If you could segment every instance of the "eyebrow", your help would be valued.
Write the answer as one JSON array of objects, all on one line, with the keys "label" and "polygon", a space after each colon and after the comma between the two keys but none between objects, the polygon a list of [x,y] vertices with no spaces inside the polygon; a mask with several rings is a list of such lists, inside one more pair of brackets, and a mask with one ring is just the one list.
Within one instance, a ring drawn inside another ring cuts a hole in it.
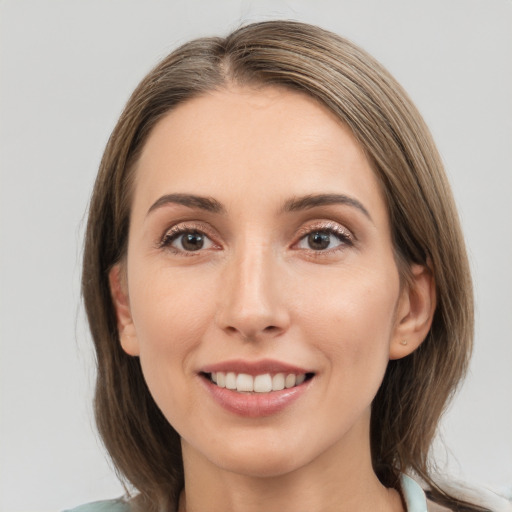
[{"label": "eyebrow", "polygon": [[320,206],[333,205],[341,204],[342,205],[347,205],[355,208],[362,212],[369,220],[373,222],[372,218],[368,211],[361,202],[354,198],[343,194],[317,194],[315,195],[307,195],[305,196],[292,198],[286,201],[283,207],[283,212],[291,212],[305,210]]},{"label": "eyebrow", "polygon": [[[320,206],[333,205],[341,204],[350,206],[359,210],[371,221],[373,221],[368,211],[361,202],[354,198],[343,194],[313,194],[300,197],[294,197],[286,201],[281,210],[283,212],[292,212],[305,210]],[[212,197],[200,196],[192,194],[176,193],[164,195],[152,204],[147,213],[148,215],[155,210],[169,204],[177,204],[192,208],[196,208],[213,213],[226,213],[224,206],[218,201]]]},{"label": "eyebrow", "polygon": [[214,213],[225,213],[225,209],[222,204],[213,198],[189,194],[175,193],[173,194],[168,194],[161,197],[149,208],[147,215],[148,215],[155,210],[163,206],[170,204],[176,204],[185,206],[191,208],[196,208]]}]

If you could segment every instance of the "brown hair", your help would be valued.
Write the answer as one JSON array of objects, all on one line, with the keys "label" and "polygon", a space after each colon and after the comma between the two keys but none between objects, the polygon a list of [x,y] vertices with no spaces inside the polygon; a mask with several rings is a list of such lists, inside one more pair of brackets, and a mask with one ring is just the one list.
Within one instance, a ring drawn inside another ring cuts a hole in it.
[{"label": "brown hair", "polygon": [[441,414],[467,368],[473,337],[473,296],[467,257],[455,206],[439,155],[426,125],[405,92],[387,71],[368,54],[343,38],[319,28],[297,22],[273,21],[248,25],[223,38],[203,38],[186,43],[168,56],[144,78],[129,100],[111,136],[103,156],[90,205],[83,264],[82,291],[97,355],[96,418],[101,436],[120,476],[140,491],[139,500],[149,510],[173,508],[184,482],[179,436],[163,416],[146,387],[138,359],[127,355],[121,348],[108,281],[109,269],[125,255],[127,243],[134,164],[152,128],[168,111],[191,98],[232,83],[252,85],[275,85],[299,90],[321,102],[351,129],[374,166],[384,191],[388,207],[397,262],[403,278],[407,280],[407,269],[413,262],[429,266],[435,276],[437,305],[430,332],[422,345],[408,357],[390,362],[371,410],[371,446],[374,469],[385,486],[397,486],[399,472],[412,470],[425,480],[438,500],[455,505],[460,502],[448,496],[432,481],[428,454]]}]

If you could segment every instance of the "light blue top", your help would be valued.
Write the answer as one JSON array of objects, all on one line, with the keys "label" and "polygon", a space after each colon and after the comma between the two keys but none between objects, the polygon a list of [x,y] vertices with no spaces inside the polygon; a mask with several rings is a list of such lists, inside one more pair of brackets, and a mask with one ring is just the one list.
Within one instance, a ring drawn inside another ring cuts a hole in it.
[{"label": "light blue top", "polygon": [[425,494],[417,482],[405,474],[401,474],[401,485],[402,491],[406,505],[407,512],[427,512],[427,503]]},{"label": "light blue top", "polygon": [[118,499],[99,501],[90,503],[82,505],[70,510],[64,511],[65,512],[130,512],[130,506],[127,502],[120,498]]},{"label": "light blue top", "polygon": [[[402,489],[407,508],[407,512],[427,512],[427,504],[425,494],[419,484],[406,475],[401,475],[401,483]],[[121,499],[101,501],[86,504],[65,512],[130,512],[130,505]]]}]

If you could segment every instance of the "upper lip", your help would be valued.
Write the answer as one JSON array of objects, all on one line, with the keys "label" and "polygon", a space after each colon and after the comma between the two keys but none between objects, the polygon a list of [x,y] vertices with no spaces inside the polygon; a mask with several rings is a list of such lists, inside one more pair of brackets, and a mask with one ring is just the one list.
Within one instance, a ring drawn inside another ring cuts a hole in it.
[{"label": "upper lip", "polygon": [[229,360],[204,366],[200,371],[202,373],[227,372],[233,372],[238,374],[242,373],[254,376],[268,373],[271,374],[283,373],[301,375],[299,374],[314,373],[304,368],[287,363],[275,360],[266,359],[255,361],[250,361],[237,359],[235,360]]}]

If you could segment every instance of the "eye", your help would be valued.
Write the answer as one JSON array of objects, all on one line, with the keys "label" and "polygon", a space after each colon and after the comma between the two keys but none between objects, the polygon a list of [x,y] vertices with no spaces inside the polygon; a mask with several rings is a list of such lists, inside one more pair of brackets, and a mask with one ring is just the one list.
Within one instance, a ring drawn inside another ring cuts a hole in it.
[{"label": "eye", "polygon": [[183,252],[190,253],[212,248],[215,246],[211,239],[204,233],[196,229],[191,229],[177,226],[168,231],[165,235],[160,245],[171,249],[178,253]]},{"label": "eye", "polygon": [[316,228],[308,232],[303,236],[302,236],[297,245],[297,248],[302,249],[311,250],[316,252],[334,250],[342,247],[343,246],[352,245],[352,238],[349,232],[343,230],[339,227],[333,228],[331,227],[327,228]]}]

